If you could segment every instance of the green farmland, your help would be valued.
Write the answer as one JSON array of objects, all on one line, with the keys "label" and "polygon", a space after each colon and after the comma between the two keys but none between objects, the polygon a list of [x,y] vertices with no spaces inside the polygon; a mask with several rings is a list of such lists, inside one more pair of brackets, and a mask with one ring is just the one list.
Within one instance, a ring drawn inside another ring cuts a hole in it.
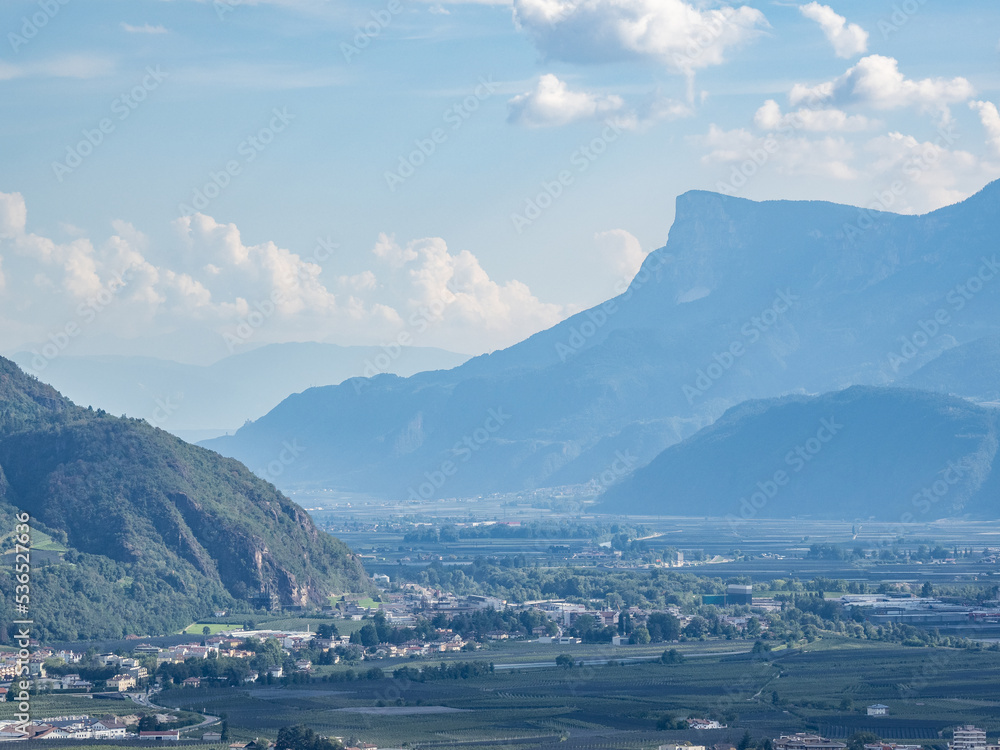
[{"label": "green farmland", "polygon": [[[995,679],[1000,663],[998,652],[919,648],[827,638],[802,647],[755,654],[706,655],[667,665],[658,662],[579,666],[580,661],[599,661],[611,651],[600,647],[563,647],[579,664],[571,668],[545,666],[501,669],[475,678],[418,681],[402,678],[325,682],[298,685],[168,691],[158,698],[165,704],[227,715],[234,738],[273,737],[282,726],[301,722],[326,735],[360,738],[383,747],[415,746],[548,748],[644,748],[671,741],[738,742],[746,729],[759,739],[796,731],[814,731],[843,739],[858,731],[869,731],[889,740],[943,746],[942,732],[960,723],[975,723],[994,735],[1000,732],[1000,687]],[[657,728],[686,717],[714,718],[729,725],[729,729],[701,732]],[[865,706],[883,702],[891,707],[888,717],[867,717]],[[439,663],[432,659],[407,665]],[[482,653],[466,657],[482,660]]]}]

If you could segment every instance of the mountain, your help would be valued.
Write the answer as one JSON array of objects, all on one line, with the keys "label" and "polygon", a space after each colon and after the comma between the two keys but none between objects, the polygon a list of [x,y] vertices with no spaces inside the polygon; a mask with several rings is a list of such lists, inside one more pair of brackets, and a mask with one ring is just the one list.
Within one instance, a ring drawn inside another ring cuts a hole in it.
[{"label": "mountain", "polygon": [[0,522],[5,530],[0,588],[5,594],[0,616],[10,622],[14,582],[13,547],[14,513],[28,511],[33,532],[31,607],[36,636],[66,639],[122,637],[129,633],[161,633],[175,630],[217,609],[249,611],[247,600],[266,592],[286,604],[324,604],[330,594],[371,589],[360,564],[343,543],[318,530],[305,511],[237,462],[185,442],[141,420],[117,417],[77,406],[53,389],[24,374],[14,363],[0,357]]},{"label": "mountain", "polygon": [[939,392],[953,394],[979,401],[1000,401],[1000,336],[987,336],[946,350],[902,381],[906,386]]},{"label": "mountain", "polygon": [[346,347],[311,341],[267,345],[224,358],[208,366],[185,364],[149,357],[104,355],[86,356],[62,355],[49,360],[35,351],[18,352],[11,357],[22,369],[44,379],[75,402],[101,408],[113,414],[135,416],[187,439],[203,439],[234,430],[247,421],[261,416],[287,396],[313,386],[336,384],[349,378],[383,371],[402,375],[457,366],[466,360],[467,356],[432,348],[408,347],[389,348],[352,346]]},{"label": "mountain", "polygon": [[816,397],[794,396],[746,402],[727,411],[718,421],[660,455],[603,494],[599,504],[618,513],[649,515],[689,515],[694,507],[700,515],[740,519],[805,517],[848,520],[869,519],[891,522],[929,521],[954,517],[1000,519],[997,491],[1000,486],[1000,463],[997,456],[1000,411],[980,407],[961,399],[915,390],[859,386]]},{"label": "mountain", "polygon": [[452,370],[404,377],[381,376],[297,393],[233,435],[204,443],[261,471],[285,442],[297,440],[309,450],[281,478],[285,486],[312,485],[403,498],[463,495],[613,479],[701,429],[738,402],[798,392],[821,393],[858,385],[888,385],[909,374],[947,348],[1000,332],[1000,265],[993,240],[1000,228],[1000,181],[965,201],[922,216],[904,216],[815,201],[755,201],[700,191],[681,194],[666,246],[651,253],[625,293],[507,349],[477,357]]}]

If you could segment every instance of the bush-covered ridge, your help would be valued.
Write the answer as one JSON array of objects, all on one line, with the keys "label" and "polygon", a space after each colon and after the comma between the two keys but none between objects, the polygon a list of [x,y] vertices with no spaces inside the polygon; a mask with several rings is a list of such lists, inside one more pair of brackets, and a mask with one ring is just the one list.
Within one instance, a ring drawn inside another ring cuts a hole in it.
[{"label": "bush-covered ridge", "polygon": [[[345,545],[317,529],[305,511],[236,461],[185,442],[144,422],[78,407],[0,357],[0,536],[14,525],[10,518],[17,509],[30,512],[35,526],[69,548],[66,553],[35,553],[32,606],[37,633],[43,637],[69,639],[169,632],[216,609],[243,609],[249,599],[264,592],[274,593],[283,604],[324,603],[330,593],[367,590],[370,585],[360,565]],[[0,566],[0,587],[11,594],[13,565]],[[13,614],[1,611],[7,622]]]}]

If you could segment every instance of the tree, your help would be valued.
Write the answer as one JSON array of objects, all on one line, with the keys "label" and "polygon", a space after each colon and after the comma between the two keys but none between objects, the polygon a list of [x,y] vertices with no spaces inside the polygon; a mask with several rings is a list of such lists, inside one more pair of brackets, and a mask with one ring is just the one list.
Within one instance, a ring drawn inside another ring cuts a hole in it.
[{"label": "tree", "polygon": [[211,635],[211,630],[210,626],[207,625],[203,627],[202,631],[203,635],[207,636]]},{"label": "tree", "polygon": [[682,663],[684,659],[683,655],[676,649],[670,649],[664,651],[660,658],[661,662],[665,664],[670,663]]},{"label": "tree", "polygon": [[335,623],[325,623],[318,626],[316,632],[316,637],[324,639],[331,639],[340,635]]},{"label": "tree", "polygon": [[557,666],[560,666],[568,669],[574,667],[574,659],[571,655],[567,654],[558,654],[555,661]]},{"label": "tree", "polygon": [[650,643],[650,634],[646,627],[641,626],[634,629],[630,637],[629,643],[643,645]]},{"label": "tree", "polygon": [[848,750],[863,750],[865,744],[872,744],[880,742],[880,737],[872,732],[860,731],[851,735],[847,740]]},{"label": "tree", "polygon": [[684,629],[683,633],[689,637],[696,638],[700,637],[708,633],[709,629],[709,624],[707,620],[701,616],[695,615]]},{"label": "tree", "polygon": [[748,730],[744,732],[744,733],[737,746],[737,750],[747,750],[755,745],[752,737]]},{"label": "tree", "polygon": [[934,594],[932,585],[929,581],[925,581],[921,589],[921,597],[926,598],[931,598]]},{"label": "tree", "polygon": [[674,616],[670,614],[662,612],[653,612],[647,619],[646,627],[650,635],[652,642],[674,641],[679,639],[680,635],[680,621]]},{"label": "tree", "polygon": [[377,646],[379,642],[379,637],[375,624],[369,623],[364,625],[359,632],[359,638],[362,646],[366,648],[371,648]]},{"label": "tree", "polygon": [[138,731],[156,731],[160,727],[155,717],[156,716],[148,715],[140,718],[138,725]]},{"label": "tree", "polygon": [[297,725],[279,729],[276,745],[277,750],[341,750],[343,745],[320,736],[313,730],[303,725]]}]

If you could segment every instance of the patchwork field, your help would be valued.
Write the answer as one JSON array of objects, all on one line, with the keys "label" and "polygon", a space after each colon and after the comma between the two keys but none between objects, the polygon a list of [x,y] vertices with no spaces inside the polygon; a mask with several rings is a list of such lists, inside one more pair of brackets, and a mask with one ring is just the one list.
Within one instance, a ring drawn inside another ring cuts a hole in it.
[{"label": "patchwork field", "polygon": [[[359,738],[386,747],[411,746],[559,748],[640,748],[677,740],[738,742],[745,729],[761,739],[793,731],[819,731],[842,739],[857,731],[870,731],[885,738],[943,745],[940,733],[960,723],[975,723],[994,735],[1000,732],[1000,686],[994,678],[1000,666],[1000,654],[942,649],[924,649],[827,638],[801,648],[764,653],[702,656],[679,664],[641,663],[562,667],[510,668],[470,679],[417,682],[402,678],[325,682],[275,688],[172,690],[158,697],[165,704],[228,715],[233,738],[273,737],[282,725],[305,723],[323,734]],[[709,733],[659,729],[666,722],[691,716],[720,719],[730,728]],[[864,707],[876,701],[890,705],[889,717],[866,717]],[[572,652],[583,661],[600,661],[599,647]]]}]

